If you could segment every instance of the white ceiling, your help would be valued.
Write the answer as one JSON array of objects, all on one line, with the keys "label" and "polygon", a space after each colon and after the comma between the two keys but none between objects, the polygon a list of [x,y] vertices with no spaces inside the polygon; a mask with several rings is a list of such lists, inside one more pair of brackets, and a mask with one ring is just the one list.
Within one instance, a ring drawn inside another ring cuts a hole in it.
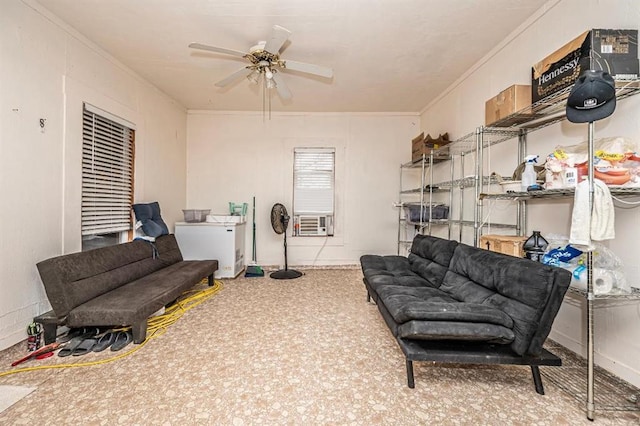
[{"label": "white ceiling", "polygon": [[398,112],[418,112],[544,4],[547,0],[81,0],[38,0],[40,4],[173,98],[189,109],[256,111],[262,108],[261,91],[245,79],[221,90],[213,84],[243,67],[246,61],[242,58],[193,50],[186,47],[191,41],[244,51],[267,37],[275,23],[288,29],[293,33],[281,53],[281,58],[333,67],[334,79],[326,79],[293,72],[283,75],[294,96],[287,103],[273,97],[272,106],[273,111]]}]

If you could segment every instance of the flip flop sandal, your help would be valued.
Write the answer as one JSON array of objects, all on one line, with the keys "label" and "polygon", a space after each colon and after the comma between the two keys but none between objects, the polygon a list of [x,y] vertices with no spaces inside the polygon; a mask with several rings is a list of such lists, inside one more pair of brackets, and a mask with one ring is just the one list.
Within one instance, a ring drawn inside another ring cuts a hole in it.
[{"label": "flip flop sandal", "polygon": [[99,352],[103,351],[109,347],[115,342],[116,338],[116,332],[108,332],[98,338],[96,345],[91,349],[95,352]]},{"label": "flip flop sandal", "polygon": [[97,339],[93,338],[87,338],[82,341],[72,352],[73,357],[74,356],[81,356],[91,352],[93,348],[97,342]]},{"label": "flip flop sandal", "polygon": [[99,327],[85,327],[83,330],[82,336],[85,338],[92,338],[100,334],[100,332],[101,332]]},{"label": "flip flop sandal", "polygon": [[72,355],[73,351],[84,341],[84,338],[79,336],[71,339],[63,348],[59,350],[58,355],[60,357],[65,357],[71,355]]},{"label": "flip flop sandal", "polygon": [[111,351],[118,351],[122,349],[133,341],[133,337],[130,331],[121,331],[116,334],[115,340],[111,346]]},{"label": "flip flop sandal", "polygon": [[61,336],[58,340],[59,343],[64,343],[68,342],[74,338],[80,336],[86,332],[84,328],[73,328],[68,331],[66,335]]},{"label": "flip flop sandal", "polygon": [[61,337],[58,340],[59,343],[62,343],[70,341],[75,337],[79,337],[84,339],[88,338],[93,337],[100,333],[100,329],[97,327],[82,327],[80,328],[76,328],[70,329],[67,335]]}]

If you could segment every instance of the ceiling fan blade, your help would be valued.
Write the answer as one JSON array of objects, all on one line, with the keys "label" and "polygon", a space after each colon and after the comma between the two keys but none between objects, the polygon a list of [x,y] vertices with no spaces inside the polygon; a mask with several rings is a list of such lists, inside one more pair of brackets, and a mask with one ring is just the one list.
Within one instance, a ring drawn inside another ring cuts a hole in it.
[{"label": "ceiling fan blade", "polygon": [[276,89],[278,94],[282,100],[288,100],[292,98],[292,94],[281,75],[278,73],[273,73],[273,79],[276,84]]},{"label": "ceiling fan blade", "polygon": [[246,53],[235,50],[206,45],[199,43],[190,43],[188,47],[195,49],[209,51],[219,53],[227,54],[235,56],[244,57],[248,54]]},{"label": "ceiling fan blade", "polygon": [[284,28],[274,24],[270,38],[266,42],[264,49],[267,52],[274,54],[278,54],[283,45],[288,39],[291,33],[290,31]]},{"label": "ceiling fan blade", "polygon": [[285,60],[287,61],[283,61],[283,67],[286,69],[302,72],[328,78],[333,78],[333,70],[330,68],[320,66],[311,64],[294,61]]},{"label": "ceiling fan blade", "polygon": [[247,76],[253,71],[250,67],[245,67],[235,72],[224,79],[216,83],[215,82],[215,86],[222,87],[224,87],[243,77]]}]

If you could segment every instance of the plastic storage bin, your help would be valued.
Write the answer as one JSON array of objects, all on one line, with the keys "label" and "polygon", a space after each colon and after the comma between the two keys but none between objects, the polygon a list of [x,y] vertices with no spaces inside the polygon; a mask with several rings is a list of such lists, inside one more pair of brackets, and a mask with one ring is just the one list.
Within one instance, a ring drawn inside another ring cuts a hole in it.
[{"label": "plastic storage bin", "polygon": [[422,222],[420,219],[421,205],[414,205],[404,206],[405,212],[405,217],[408,223],[424,223],[429,222],[430,210],[431,208],[431,219],[435,220],[442,219],[448,219],[449,211],[449,206],[442,204],[429,206],[425,204],[422,208]]},{"label": "plastic storage bin", "polygon": [[210,213],[210,209],[203,210],[199,209],[183,209],[184,219],[185,222],[191,223],[204,222],[206,218],[206,216]]}]

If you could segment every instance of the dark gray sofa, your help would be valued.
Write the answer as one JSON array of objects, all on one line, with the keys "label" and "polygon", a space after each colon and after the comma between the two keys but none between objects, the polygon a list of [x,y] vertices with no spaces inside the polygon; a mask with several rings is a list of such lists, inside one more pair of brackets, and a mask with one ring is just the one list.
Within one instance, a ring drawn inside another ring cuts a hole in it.
[{"label": "dark gray sofa", "polygon": [[562,361],[543,347],[571,279],[570,273],[564,269],[547,266],[540,263],[488,251],[452,241],[429,236],[417,235],[414,240],[408,257],[365,255],[360,259],[369,301],[372,297],[405,355],[409,388],[414,386],[412,361],[431,361],[461,363],[496,363],[530,365],[537,392],[544,394],[538,365],[560,365]]},{"label": "dark gray sofa", "polygon": [[155,244],[140,240],[78,253],[64,255],[38,262],[37,267],[53,311],[39,320],[45,325],[45,342],[55,341],[55,327],[62,324],[72,327],[101,326],[131,326],[134,343],[140,343],[146,339],[147,318],[178,297],[183,292],[207,277],[209,285],[213,285],[213,276],[218,267],[217,260],[184,261],[174,235],[164,235],[156,239]]}]

